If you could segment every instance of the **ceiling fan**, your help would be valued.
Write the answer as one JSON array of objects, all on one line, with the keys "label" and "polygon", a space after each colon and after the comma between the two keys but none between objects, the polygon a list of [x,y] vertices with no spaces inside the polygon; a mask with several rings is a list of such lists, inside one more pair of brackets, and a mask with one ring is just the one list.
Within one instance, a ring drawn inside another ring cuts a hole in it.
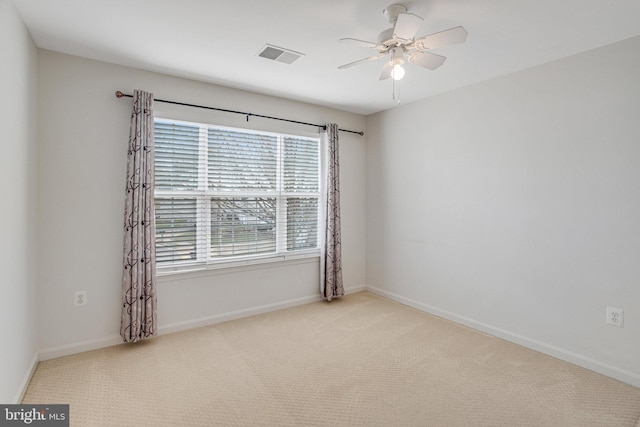
[{"label": "ceiling fan", "polygon": [[378,80],[384,80],[391,77],[395,80],[400,80],[404,75],[403,65],[405,61],[430,70],[435,70],[445,62],[447,58],[427,51],[432,49],[464,42],[467,36],[467,31],[461,26],[452,28],[416,39],[415,36],[424,19],[407,11],[407,7],[401,4],[392,4],[382,11],[392,27],[381,32],[378,36],[377,43],[351,38],[343,38],[339,41],[356,43],[362,46],[376,49],[378,54],[340,66],[339,69],[345,69],[362,63],[388,57]]}]

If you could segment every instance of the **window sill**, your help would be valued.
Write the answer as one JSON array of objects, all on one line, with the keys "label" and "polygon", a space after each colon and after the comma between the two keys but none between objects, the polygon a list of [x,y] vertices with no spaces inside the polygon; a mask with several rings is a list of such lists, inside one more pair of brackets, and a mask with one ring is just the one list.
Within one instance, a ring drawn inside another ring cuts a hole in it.
[{"label": "window sill", "polygon": [[271,268],[279,268],[285,265],[289,265],[309,263],[314,263],[319,261],[320,255],[318,251],[308,253],[285,256],[281,255],[255,259],[250,259],[238,260],[208,264],[201,264],[178,267],[158,267],[156,273],[160,282],[168,282],[200,277],[243,272]]}]

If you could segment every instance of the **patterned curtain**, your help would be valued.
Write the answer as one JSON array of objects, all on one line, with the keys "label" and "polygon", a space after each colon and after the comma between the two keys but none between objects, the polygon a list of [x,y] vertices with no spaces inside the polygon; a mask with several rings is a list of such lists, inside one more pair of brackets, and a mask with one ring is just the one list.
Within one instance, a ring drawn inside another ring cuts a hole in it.
[{"label": "patterned curtain", "polygon": [[131,117],[126,180],[126,196],[124,222],[124,264],[122,286],[122,297],[123,305],[121,321],[121,335],[125,342],[135,342],[157,334],[156,302],[155,233],[154,191],[154,133],[153,94],[137,90],[133,94],[133,109]]},{"label": "patterned curtain", "polygon": [[323,298],[329,301],[333,299],[344,295],[342,272],[341,247],[340,202],[339,177],[339,146],[338,135],[339,129],[337,124],[328,124],[322,138],[326,157],[326,167],[325,171],[326,179],[325,200],[323,210],[325,226],[323,241],[321,245],[321,293]]}]

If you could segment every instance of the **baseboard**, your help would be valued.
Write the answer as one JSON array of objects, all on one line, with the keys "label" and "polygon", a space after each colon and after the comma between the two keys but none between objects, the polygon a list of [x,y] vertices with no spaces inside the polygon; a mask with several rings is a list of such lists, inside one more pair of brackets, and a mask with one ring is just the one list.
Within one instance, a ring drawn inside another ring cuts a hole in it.
[{"label": "baseboard", "polygon": [[[265,313],[288,308],[300,305],[321,301],[320,294],[316,295],[282,301],[276,303],[253,307],[246,309],[238,310],[165,325],[160,325],[158,329],[159,335],[162,335],[241,318]],[[76,343],[44,349],[40,351],[37,360],[43,361],[84,352],[90,351],[121,344],[123,343],[122,338],[117,335]],[[360,292],[365,290],[365,285],[355,287],[345,288],[345,294],[351,294]]]},{"label": "baseboard", "polygon": [[548,355],[556,358],[607,376],[636,387],[640,387],[640,374],[625,370],[562,348],[557,347],[519,334],[514,333],[443,310],[393,293],[366,285],[366,290],[378,295],[427,313],[467,326],[471,328]]},{"label": "baseboard", "polygon": [[75,343],[44,349],[39,352],[39,360],[43,361],[84,352],[95,350],[115,345],[122,344],[122,339],[118,334],[113,336],[107,337]]},{"label": "baseboard", "polygon": [[360,286],[353,287],[347,288],[345,288],[345,295],[355,294],[356,293],[366,291],[366,285],[362,285]]},{"label": "baseboard", "polygon": [[232,320],[270,312],[315,302],[320,301],[322,297],[315,295],[265,305],[239,310],[219,314],[175,323],[159,327],[159,335],[177,332]]},{"label": "baseboard", "polygon": [[29,367],[22,380],[17,394],[14,400],[13,404],[20,404],[27,390],[28,386],[35,371],[37,367],[39,360],[38,354],[36,353],[30,362]]},{"label": "baseboard", "polygon": [[[311,296],[288,300],[271,304],[264,305],[205,317],[171,324],[159,327],[159,334],[167,334],[223,322],[237,319],[266,313],[302,305],[320,301],[323,300],[319,294]],[[366,291],[366,286],[363,285],[355,287],[345,288],[345,295]]]}]

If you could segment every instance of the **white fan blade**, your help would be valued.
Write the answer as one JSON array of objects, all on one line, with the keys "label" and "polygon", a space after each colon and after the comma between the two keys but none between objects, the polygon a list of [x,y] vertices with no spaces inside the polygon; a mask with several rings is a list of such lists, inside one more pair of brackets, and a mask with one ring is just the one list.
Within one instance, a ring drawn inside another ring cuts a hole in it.
[{"label": "white fan blade", "polygon": [[342,38],[338,40],[342,42],[347,42],[357,44],[365,47],[374,48],[378,45],[377,44],[372,42],[362,40],[353,38]]},{"label": "white fan blade", "polygon": [[430,70],[434,70],[442,65],[445,61],[446,57],[428,52],[415,52],[409,56],[409,62],[422,67]]},{"label": "white fan blade", "polygon": [[424,50],[437,48],[455,44],[465,42],[468,32],[461,26],[453,28],[429,35],[416,40],[415,43],[415,47],[420,50]]},{"label": "white fan blade", "polygon": [[375,60],[376,60],[383,57],[387,55],[386,53],[382,53],[384,54],[380,54],[361,59],[338,67],[338,69],[346,69],[364,62]]},{"label": "white fan blade", "polygon": [[380,75],[379,80],[385,80],[391,77],[391,75],[393,68],[393,63],[390,61],[383,66],[382,71]]},{"label": "white fan blade", "polygon": [[407,13],[400,13],[398,17],[394,28],[393,37],[399,40],[408,42],[412,40],[415,36],[419,28],[423,21],[423,19],[415,14]]}]

